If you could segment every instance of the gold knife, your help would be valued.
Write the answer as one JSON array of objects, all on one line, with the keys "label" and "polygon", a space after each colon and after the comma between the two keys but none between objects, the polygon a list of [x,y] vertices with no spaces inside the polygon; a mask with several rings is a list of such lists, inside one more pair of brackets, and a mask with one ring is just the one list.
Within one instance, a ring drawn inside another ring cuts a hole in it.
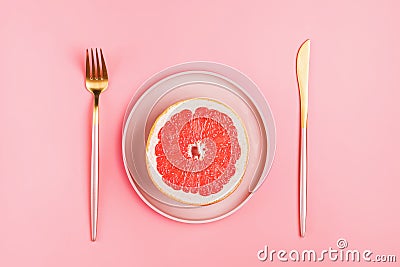
[{"label": "gold knife", "polygon": [[299,204],[299,211],[300,233],[301,237],[305,237],[306,225],[307,201],[307,131],[308,109],[308,87],[309,69],[310,47],[310,41],[308,38],[301,46],[299,50],[297,55],[296,66],[296,71],[299,90],[300,96],[300,106],[301,124],[301,128],[300,161],[300,170],[299,177],[300,181]]}]

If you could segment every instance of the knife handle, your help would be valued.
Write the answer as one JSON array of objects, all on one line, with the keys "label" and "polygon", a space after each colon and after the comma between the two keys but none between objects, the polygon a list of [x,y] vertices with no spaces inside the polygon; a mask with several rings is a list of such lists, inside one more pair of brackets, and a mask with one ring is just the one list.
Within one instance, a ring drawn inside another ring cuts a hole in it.
[{"label": "knife handle", "polygon": [[306,225],[307,202],[307,127],[302,127],[301,130],[301,139],[300,162],[300,191],[299,200],[300,210],[299,208],[300,216],[300,233],[301,237],[305,237]]}]

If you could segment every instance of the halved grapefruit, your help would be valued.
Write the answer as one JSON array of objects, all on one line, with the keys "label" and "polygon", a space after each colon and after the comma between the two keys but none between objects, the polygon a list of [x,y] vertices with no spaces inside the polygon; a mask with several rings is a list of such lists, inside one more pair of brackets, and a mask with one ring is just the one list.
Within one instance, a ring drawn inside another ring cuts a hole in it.
[{"label": "halved grapefruit", "polygon": [[244,174],[247,163],[248,146],[247,133],[240,118],[231,108],[220,102],[204,98],[195,98],[176,103],[166,109],[156,120],[149,134],[146,147],[146,159],[148,172],[154,184],[165,194],[178,201],[194,205],[208,205],[222,200],[234,191],[240,183]]}]

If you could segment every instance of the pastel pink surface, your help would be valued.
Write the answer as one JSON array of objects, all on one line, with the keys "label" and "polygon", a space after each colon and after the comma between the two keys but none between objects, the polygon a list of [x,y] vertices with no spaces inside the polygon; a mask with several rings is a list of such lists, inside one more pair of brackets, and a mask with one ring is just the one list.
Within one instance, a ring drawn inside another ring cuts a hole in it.
[{"label": "pastel pink surface", "polygon": [[[399,160],[400,140],[398,75],[400,71],[399,1],[336,1],[329,3],[321,1],[172,1],[15,1],[5,0],[0,11],[0,64],[2,101],[0,107],[2,128],[0,134],[0,266],[206,266],[256,266],[269,264],[257,260],[257,251],[267,245],[272,249],[310,249],[321,250],[336,246],[337,238],[346,238],[351,249],[370,249],[377,254],[396,254],[400,245],[399,212],[400,165]],[[277,130],[277,151],[273,167],[267,180],[256,195],[237,213],[219,222],[202,225],[188,225],[171,221],[156,214],[142,202],[131,187],[124,170],[121,153],[121,127],[126,106],[140,84],[151,75],[170,65],[193,60],[207,60],[225,63],[241,70],[257,83],[268,100],[275,117]],[[84,87],[84,48],[103,47],[110,76],[110,84],[100,101],[100,198],[98,242],[90,243],[89,204],[90,142],[92,97]],[[309,174],[307,235],[302,240],[298,233],[298,194],[299,101],[295,72],[295,58],[298,47],[307,38],[311,39],[309,130]],[[297,266],[308,263],[292,263]]]}]

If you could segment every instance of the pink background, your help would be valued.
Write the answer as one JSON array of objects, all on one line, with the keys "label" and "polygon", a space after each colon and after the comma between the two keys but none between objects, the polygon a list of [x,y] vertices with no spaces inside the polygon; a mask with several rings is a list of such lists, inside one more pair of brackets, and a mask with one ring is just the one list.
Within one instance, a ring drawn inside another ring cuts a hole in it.
[{"label": "pink background", "polygon": [[[398,1],[179,1],[65,1],[19,1],[3,0],[0,15],[1,130],[0,137],[0,266],[265,266],[272,263],[257,261],[257,251],[267,245],[272,249],[310,249],[321,250],[336,246],[336,242],[341,236],[348,241],[350,249],[370,249],[376,254],[398,254],[399,245],[400,129],[399,87],[400,61],[399,15],[400,5]],[[258,193],[237,213],[219,222],[203,225],[188,225],[171,221],[155,213],[142,202],[131,187],[124,170],[121,153],[121,125],[126,106],[140,84],[151,75],[171,65],[191,60],[207,60],[225,63],[241,70],[257,83],[269,102],[275,117],[277,130],[277,153],[269,177]],[[110,76],[110,87],[101,98],[101,175],[99,233],[97,243],[90,242],[88,205],[91,109],[92,97],[84,87],[84,50],[89,47],[103,47]],[[307,38],[311,38],[309,137],[309,206],[307,236],[303,239],[298,236],[297,190],[299,102],[295,71],[295,58],[298,47]],[[299,266],[309,264],[288,262],[279,264]]]}]

